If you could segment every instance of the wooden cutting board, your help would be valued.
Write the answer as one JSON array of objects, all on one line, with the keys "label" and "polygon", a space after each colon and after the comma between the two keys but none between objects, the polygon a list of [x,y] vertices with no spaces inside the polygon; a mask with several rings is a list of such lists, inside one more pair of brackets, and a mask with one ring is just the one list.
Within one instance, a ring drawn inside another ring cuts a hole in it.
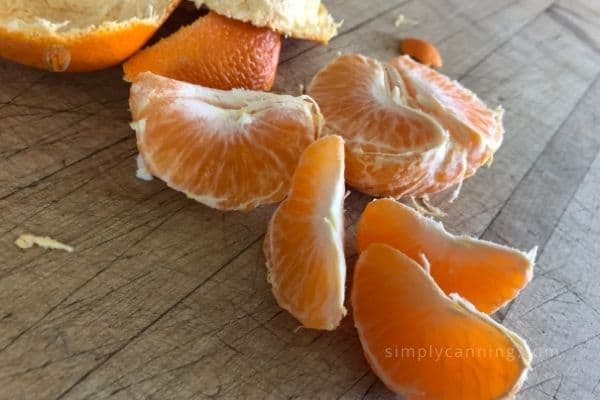
[{"label": "wooden cutting board", "polygon": [[[129,126],[128,89],[119,68],[88,74],[51,74],[0,60],[0,399],[120,399],[289,398],[324,399],[393,398],[365,364],[350,315],[338,330],[325,333],[303,329],[275,304],[266,280],[261,244],[273,206],[248,213],[220,213],[187,199],[156,180],[148,183],[135,179],[135,139]],[[600,3],[590,1],[360,0],[326,1],[333,15],[345,21],[340,34],[326,47],[307,42],[285,40],[275,91],[298,93],[316,71],[339,52],[359,52],[385,60],[396,54],[399,38],[409,35],[425,38],[437,44],[446,62],[442,70],[479,94],[488,104],[505,106],[506,139],[492,166],[465,182],[460,198],[453,204],[436,202],[449,213],[443,220],[450,231],[468,233],[524,249],[540,246],[535,278],[518,299],[495,316],[528,339],[534,353],[534,368],[519,397],[527,399],[600,399],[600,210]],[[24,232],[48,235],[75,246],[73,253],[18,249],[12,242]],[[352,243],[355,221],[369,198],[353,191],[346,203],[347,249],[350,270],[356,257]],[[400,13],[408,22],[396,27],[394,23]]]}]

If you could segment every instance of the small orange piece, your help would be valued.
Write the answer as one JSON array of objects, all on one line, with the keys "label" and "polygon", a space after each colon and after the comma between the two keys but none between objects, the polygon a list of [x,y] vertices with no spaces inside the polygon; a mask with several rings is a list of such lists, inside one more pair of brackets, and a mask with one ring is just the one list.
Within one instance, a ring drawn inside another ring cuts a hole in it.
[{"label": "small orange piece", "polygon": [[148,73],[141,73],[131,88],[130,104],[133,120],[132,127],[136,130],[138,147],[143,166],[150,174],[159,177],[174,189],[184,192],[190,197],[211,207],[226,210],[248,210],[263,204],[281,201],[288,192],[291,178],[303,150],[321,135],[321,116],[314,102],[307,96],[297,97],[242,90],[225,91],[197,86]]},{"label": "small orange piece", "polygon": [[311,144],[303,153],[293,178],[289,194],[272,216],[263,247],[273,293],[279,305],[288,311],[307,328],[332,330],[337,327],[346,311],[343,305],[346,270],[343,245],[344,157],[343,140],[338,136],[327,136]]},{"label": "small orange piece", "polygon": [[109,0],[101,2],[101,6],[81,1],[61,2],[53,7],[48,1],[36,0],[7,1],[0,0],[0,56],[25,65],[56,72],[69,71],[88,71],[100,69],[115,65],[121,62],[141,47],[153,34],[176,7],[181,0],[161,0],[149,1],[146,7],[140,6],[139,2],[124,2],[120,0]]},{"label": "small orange piece", "polygon": [[355,266],[351,297],[354,320],[365,355],[374,372],[386,386],[407,400],[421,400],[438,399],[453,400],[476,399],[480,400],[511,399],[524,381],[531,362],[531,354],[525,341],[484,314],[477,311],[467,302],[456,295],[449,297],[444,294],[423,268],[410,258],[390,246],[378,243],[370,245],[360,256]]},{"label": "small orange piece", "polygon": [[225,90],[240,88],[255,90],[270,90],[275,79],[281,44],[280,35],[266,28],[259,28],[247,23],[227,18],[211,12],[188,26],[182,28],[170,36],[139,52],[124,64],[125,80],[134,81],[139,73],[149,71],[160,75],[201,85]]},{"label": "small orange piece", "polygon": [[528,283],[533,274],[533,254],[527,254],[508,247],[466,236],[455,236],[447,232],[442,224],[424,216],[404,205],[391,199],[382,199],[373,201],[367,205],[359,221],[357,231],[357,244],[359,252],[364,251],[371,243],[385,243],[399,250],[419,263],[423,256],[428,260],[431,275],[446,294],[457,293],[473,304],[479,310],[486,313],[493,313],[518,295],[519,291]]},{"label": "small orange piece", "polygon": [[400,44],[400,50],[402,53],[410,56],[424,65],[431,67],[438,68],[442,67],[443,64],[441,56],[437,48],[430,43],[424,40],[416,38],[404,38]]},{"label": "small orange piece", "polygon": [[413,61],[407,56],[398,57],[386,65],[361,55],[341,55],[316,74],[307,91],[319,104],[325,118],[327,131],[344,136],[346,147],[346,179],[349,184],[359,190],[375,196],[391,196],[420,195],[441,191],[472,175],[483,164],[490,161],[493,154],[499,147],[502,139],[501,111],[491,111],[471,92],[437,72]]}]

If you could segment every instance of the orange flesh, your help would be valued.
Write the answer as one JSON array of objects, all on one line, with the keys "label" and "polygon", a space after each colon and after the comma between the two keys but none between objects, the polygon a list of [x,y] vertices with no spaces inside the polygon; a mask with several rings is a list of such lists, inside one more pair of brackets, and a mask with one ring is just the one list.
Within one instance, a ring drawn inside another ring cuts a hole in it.
[{"label": "orange flesh", "polygon": [[491,110],[475,95],[447,77],[406,57],[396,57],[390,61],[390,66],[399,72],[407,89],[411,96],[416,99],[415,105],[423,111],[435,116],[438,120],[442,121],[452,137],[460,146],[467,150],[468,170],[466,177],[471,176],[483,163],[487,162],[501,144],[504,131],[500,120],[502,112]]},{"label": "orange flesh", "polygon": [[500,145],[503,133],[500,110],[490,111],[473,93],[435,71],[413,61],[407,56],[397,57],[385,65],[373,59],[356,54],[339,56],[317,73],[307,91],[319,104],[325,118],[327,131],[343,136],[345,140],[347,160],[346,179],[351,186],[370,195],[400,197],[408,195],[418,196],[443,190],[474,174],[480,166],[489,161]]},{"label": "orange flesh", "polygon": [[192,85],[144,72],[131,87],[130,106],[137,134],[138,148],[148,171],[163,180],[170,186],[214,208],[249,210],[259,205],[282,200],[288,191],[291,177],[303,150],[320,135],[320,115],[309,98],[239,90],[229,92]]},{"label": "orange flesh", "polygon": [[339,136],[327,136],[315,142],[304,151],[293,178],[291,189],[287,199],[283,201],[272,217],[264,243],[264,250],[274,295],[280,306],[287,310],[306,327],[317,329],[335,329],[346,312],[343,306],[345,274],[345,263],[343,251],[343,231],[344,163],[343,142]]},{"label": "orange flesh", "polygon": [[425,114],[408,107],[404,98],[404,90],[394,89],[384,68],[375,60],[357,55],[349,55],[339,57],[319,73],[312,81],[309,92],[319,104],[324,115],[329,116],[326,120],[327,126],[332,132],[342,134],[346,140],[347,171],[346,176],[348,183],[362,191],[373,195],[394,194],[397,187],[410,188],[418,184],[421,177],[427,175],[432,163],[436,162],[438,150],[445,146],[447,138],[441,126]]},{"label": "orange flesh", "polygon": [[425,115],[395,102],[383,66],[374,60],[364,57],[349,55],[339,57],[337,62],[324,71],[314,80],[310,91],[315,98],[335,97],[337,101],[323,101],[322,113],[334,115],[346,115],[346,119],[336,119],[330,123],[333,130],[344,132],[347,139],[363,144],[365,151],[374,151],[394,153],[430,149],[442,144],[445,138],[438,125]]},{"label": "orange flesh", "polygon": [[389,246],[382,244],[371,244],[360,256],[355,267],[352,291],[353,316],[366,357],[374,371],[390,389],[404,396],[408,400],[442,399],[449,400],[478,399],[483,400],[510,397],[518,388],[523,379],[531,359],[526,343],[516,335],[502,327],[486,316],[470,309],[460,301],[448,298],[425,271],[411,259]]},{"label": "orange flesh", "polygon": [[125,79],[133,82],[139,73],[149,71],[164,76],[205,86],[226,90],[236,88],[242,88],[256,90],[270,90],[275,79],[281,44],[280,35],[266,28],[259,28],[247,23],[227,18],[211,12],[154,45],[139,52],[124,64]]},{"label": "orange flesh", "polygon": [[447,233],[440,224],[391,199],[379,199],[368,204],[361,217],[357,229],[357,244],[359,252],[364,250],[372,243],[385,243],[399,250],[419,263],[424,255],[430,264],[431,275],[446,294],[457,293],[469,301],[479,310],[486,313],[492,313],[517,296],[519,292],[529,281],[533,272],[533,264],[531,257],[517,250],[465,236],[459,237]]}]

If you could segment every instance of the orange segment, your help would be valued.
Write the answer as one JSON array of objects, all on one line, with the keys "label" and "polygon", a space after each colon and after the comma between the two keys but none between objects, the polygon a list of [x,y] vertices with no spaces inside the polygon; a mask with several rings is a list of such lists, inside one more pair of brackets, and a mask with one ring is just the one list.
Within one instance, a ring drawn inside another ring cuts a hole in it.
[{"label": "orange segment", "polygon": [[147,73],[140,74],[131,89],[130,103],[139,151],[147,172],[165,181],[168,185],[209,206],[219,209],[248,210],[260,205],[282,200],[288,191],[291,177],[303,150],[320,135],[321,117],[313,101],[308,96],[296,97],[241,90],[225,91],[198,86]]},{"label": "orange segment", "polygon": [[500,145],[503,133],[500,111],[491,111],[472,93],[440,74],[411,60],[408,56],[398,57],[385,66],[376,60],[359,55],[344,55],[338,57],[316,74],[307,91],[319,104],[326,120],[327,131],[344,136],[346,144],[347,161],[346,180],[356,189],[375,196],[391,196],[420,195],[441,191],[472,175],[482,164],[488,161]]},{"label": "orange segment", "polygon": [[355,323],[365,355],[373,370],[388,388],[410,400],[439,399],[452,400],[475,399],[484,400],[512,398],[524,380],[531,361],[531,354],[525,341],[474,308],[458,296],[449,297],[444,294],[424,269],[407,256],[385,244],[371,244],[360,256],[355,267],[351,299]]},{"label": "orange segment", "polygon": [[250,24],[227,18],[211,12],[154,45],[139,52],[124,64],[125,80],[134,81],[139,72],[150,71],[160,75],[209,87],[224,89],[242,88],[256,90],[269,90],[274,82],[280,52],[281,40],[278,34],[266,28],[257,28]]},{"label": "orange segment", "polygon": [[346,268],[343,249],[344,154],[342,139],[338,136],[327,136],[313,143],[304,151],[294,175],[288,197],[273,214],[264,243],[264,250],[269,277],[274,295],[279,305],[287,310],[305,326],[309,328],[330,330],[336,328],[346,311],[343,305]]},{"label": "orange segment", "polygon": [[442,224],[423,216],[412,209],[391,199],[381,199],[370,202],[365,209],[359,221],[357,231],[357,243],[359,251],[364,251],[371,243],[385,243],[399,250],[419,263],[424,255],[430,265],[430,273],[440,287],[448,294],[457,293],[469,301],[479,310],[486,313],[492,313],[517,296],[519,292],[531,279],[533,272],[533,256],[508,247],[465,236],[454,236],[446,231]]},{"label": "orange segment", "polygon": [[55,71],[89,71],[105,68],[119,63],[128,57],[143,45],[152,35],[176,7],[180,0],[159,0],[147,1],[146,7],[140,7],[139,2],[126,2],[114,0],[103,1],[101,8],[96,2],[84,1],[61,2],[60,6],[53,6],[46,1],[36,0],[0,0],[0,56],[33,67]]}]

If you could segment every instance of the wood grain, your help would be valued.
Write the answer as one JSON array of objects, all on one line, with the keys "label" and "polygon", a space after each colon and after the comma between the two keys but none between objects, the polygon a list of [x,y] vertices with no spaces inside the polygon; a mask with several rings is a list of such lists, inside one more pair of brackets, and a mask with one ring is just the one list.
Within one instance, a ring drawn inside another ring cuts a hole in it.
[{"label": "wood grain", "polygon": [[[87,74],[49,74],[0,60],[0,399],[116,399],[295,398],[392,399],[392,394],[373,376],[364,360],[350,316],[331,334],[299,329],[295,320],[276,306],[266,281],[261,244],[273,206],[248,213],[220,213],[193,202],[155,180],[147,184],[134,178],[135,139],[128,126],[127,87],[118,68]],[[444,221],[450,231],[465,232],[525,249],[538,245],[541,250],[535,278],[518,299],[496,317],[528,338],[535,354],[534,369],[519,398],[530,399],[592,399],[600,397],[600,309],[598,260],[600,232],[600,131],[600,52],[598,48],[600,8],[593,2],[425,0],[372,1],[338,0],[325,3],[333,14],[346,22],[328,47],[286,39],[275,90],[294,93],[338,52],[361,52],[384,60],[397,54],[398,40],[405,35],[424,37],[437,44],[445,60],[444,71],[478,93],[486,102],[505,106],[506,139],[492,166],[465,182],[460,198],[452,206],[435,197],[448,214]],[[12,245],[15,238],[25,232],[48,235],[75,246],[77,252],[70,254],[33,249],[25,252]],[[348,267],[355,259],[352,240],[354,224],[369,197],[353,192],[346,203]],[[418,23],[393,26],[399,13]]]}]

